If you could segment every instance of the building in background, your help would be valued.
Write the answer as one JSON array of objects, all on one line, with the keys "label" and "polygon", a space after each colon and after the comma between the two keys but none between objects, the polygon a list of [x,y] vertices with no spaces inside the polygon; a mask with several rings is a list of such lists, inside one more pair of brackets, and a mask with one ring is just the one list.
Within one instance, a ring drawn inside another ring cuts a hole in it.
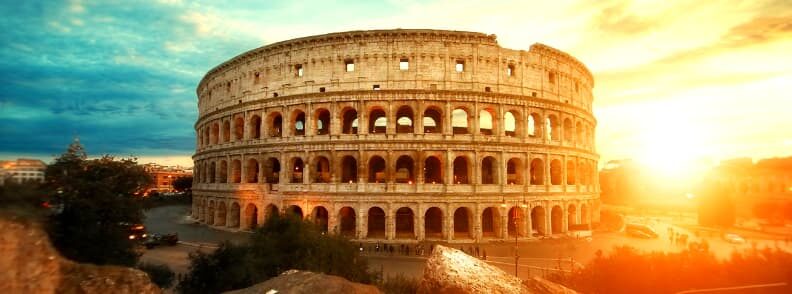
[{"label": "building in background", "polygon": [[19,183],[30,181],[43,182],[46,166],[46,165],[43,161],[36,159],[27,159],[21,158],[14,161],[0,161],[0,185],[4,185],[6,181],[15,181]]},{"label": "building in background", "polygon": [[723,187],[724,193],[734,199],[737,217],[753,217],[765,219],[775,222],[792,221],[792,157],[763,159],[755,163],[749,158],[741,158],[724,161],[709,174],[710,182]]},{"label": "building in background", "polygon": [[151,175],[154,181],[152,186],[144,192],[144,196],[156,191],[159,193],[174,192],[174,189],[172,185],[174,180],[183,177],[192,177],[192,169],[185,168],[180,166],[165,166],[153,163],[143,164],[145,170]]}]

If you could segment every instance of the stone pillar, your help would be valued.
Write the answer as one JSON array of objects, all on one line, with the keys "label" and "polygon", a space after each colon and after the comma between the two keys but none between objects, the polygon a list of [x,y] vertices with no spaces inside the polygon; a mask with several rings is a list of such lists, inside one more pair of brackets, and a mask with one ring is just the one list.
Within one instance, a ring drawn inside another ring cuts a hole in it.
[{"label": "stone pillar", "polygon": [[568,208],[566,204],[563,204],[562,208],[561,206],[562,214],[562,219],[561,232],[564,233],[568,231],[568,225],[569,227],[568,218],[569,220],[568,213],[569,213]]},{"label": "stone pillar", "polygon": [[424,164],[425,166],[424,157],[424,151],[423,151],[419,149],[416,153],[415,162],[414,161],[415,175],[415,185],[422,184],[425,182],[424,175],[425,177]]},{"label": "stone pillar", "polygon": [[367,220],[368,222],[367,213],[369,212],[361,210],[359,211],[359,215],[356,219],[356,239],[365,239],[367,236]]},{"label": "stone pillar", "polygon": [[504,239],[508,237],[509,214],[509,208],[508,206],[500,209],[501,213],[501,217],[500,219],[501,225],[500,227],[499,238]]},{"label": "stone pillar", "polygon": [[424,134],[423,115],[424,108],[424,104],[422,100],[420,101],[419,101],[417,106],[414,111],[413,117],[413,121],[414,133],[417,134]]},{"label": "stone pillar", "polygon": [[395,239],[396,234],[395,233],[395,222],[394,215],[393,217],[394,212],[390,210],[388,210],[386,216],[385,238],[388,240],[391,240]]},{"label": "stone pillar", "polygon": [[523,215],[525,219],[523,222],[524,226],[523,231],[523,236],[525,236],[529,238],[533,237],[531,231],[532,233],[532,220],[531,211],[532,207],[528,206],[523,209]]},{"label": "stone pillar", "polygon": [[481,213],[482,213],[481,208],[477,203],[472,209],[470,218],[472,218],[473,222],[473,226],[472,230],[473,230],[474,239],[477,241],[481,241],[483,238],[483,233]]},{"label": "stone pillar", "polygon": [[[448,213],[444,214],[443,235],[444,239],[448,242],[449,242],[453,240],[454,234],[454,217],[453,211],[447,209]],[[445,207],[448,208],[448,206]]]},{"label": "stone pillar", "polygon": [[449,135],[453,134],[452,123],[452,112],[453,110],[451,104],[447,101],[445,108],[445,117],[441,119],[442,123],[442,133],[445,135]]},{"label": "stone pillar", "polygon": [[393,108],[393,104],[390,102],[388,102],[386,108],[387,113],[386,114],[387,123],[386,124],[387,129],[386,130],[386,134],[391,135],[396,134],[396,116],[397,116]]},{"label": "stone pillar", "polygon": [[445,179],[444,181],[446,185],[449,185],[456,184],[456,181],[454,181],[454,173],[453,166],[454,156],[452,155],[450,150],[446,150],[445,170],[446,169],[445,175]]},{"label": "stone pillar", "polygon": [[415,224],[417,240],[421,241],[425,240],[425,216],[423,212],[423,207],[419,206],[417,211],[415,213],[417,220]]},{"label": "stone pillar", "polygon": [[284,153],[280,153],[279,156],[280,166],[281,168],[278,176],[279,178],[279,184],[285,184],[290,183],[291,167],[289,163],[287,155]]},{"label": "stone pillar", "polygon": [[333,234],[339,234],[340,232],[340,227],[338,227],[338,220],[337,211],[331,206],[328,210],[328,233]]},{"label": "stone pillar", "polygon": [[306,185],[311,183],[311,174],[312,170],[310,165],[311,159],[309,156],[308,151],[304,151],[303,161],[303,172],[302,170],[303,176],[303,184],[307,184]]},{"label": "stone pillar", "polygon": [[553,203],[549,202],[547,202],[546,207],[547,207],[545,215],[546,220],[545,223],[545,230],[546,234],[544,235],[551,235],[553,234],[552,227],[552,213]]},{"label": "stone pillar", "polygon": [[368,134],[368,110],[366,106],[367,105],[361,105],[363,106],[362,110],[361,108],[357,108],[358,110],[358,133],[359,135],[363,135]]}]

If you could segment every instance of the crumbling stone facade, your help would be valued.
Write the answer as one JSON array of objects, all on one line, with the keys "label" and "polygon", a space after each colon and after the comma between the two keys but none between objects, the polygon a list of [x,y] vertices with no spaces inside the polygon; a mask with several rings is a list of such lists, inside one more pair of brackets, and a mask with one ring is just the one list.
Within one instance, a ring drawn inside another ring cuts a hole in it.
[{"label": "crumbling stone facade", "polygon": [[269,213],[292,214],[317,222],[323,229],[361,240],[397,240],[407,242],[426,240],[464,242],[565,233],[571,226],[598,221],[599,193],[594,135],[596,121],[591,110],[593,77],[583,64],[564,52],[536,43],[528,51],[500,48],[495,36],[470,32],[402,29],[334,33],[289,40],[250,50],[210,70],[197,87],[199,118],[195,125],[196,141],[193,217],[209,225],[245,231],[263,223]]}]

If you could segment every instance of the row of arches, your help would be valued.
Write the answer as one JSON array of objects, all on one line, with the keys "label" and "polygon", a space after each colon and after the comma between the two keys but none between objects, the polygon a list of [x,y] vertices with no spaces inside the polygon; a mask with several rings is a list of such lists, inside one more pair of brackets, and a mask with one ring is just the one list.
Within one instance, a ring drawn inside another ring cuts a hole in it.
[{"label": "row of arches", "polygon": [[422,156],[424,160],[415,160],[415,154],[404,154],[387,159],[389,156],[371,155],[364,162],[360,162],[354,153],[343,155],[336,159],[328,154],[319,153],[306,158],[298,156],[288,158],[286,166],[282,166],[280,157],[268,157],[260,162],[260,157],[253,156],[242,159],[229,159],[201,160],[196,164],[196,182],[203,183],[335,183],[393,183],[512,185],[593,185],[596,181],[596,166],[594,161],[580,158],[569,157],[564,164],[563,158],[552,158],[547,165],[542,158],[532,158],[528,164],[520,157],[511,157],[502,162],[494,155],[485,155],[474,161],[473,156],[461,155],[455,157],[449,164],[442,153],[429,153]]},{"label": "row of arches", "polygon": [[329,209],[323,205],[312,206],[309,213],[298,205],[289,205],[281,211],[275,204],[268,204],[262,212],[255,203],[248,203],[243,207],[233,200],[227,206],[225,201],[200,199],[193,203],[193,217],[209,225],[244,230],[256,229],[271,214],[279,214],[313,222],[323,231],[346,236],[355,239],[458,240],[469,239],[473,240],[511,238],[518,237],[525,238],[566,233],[572,227],[587,227],[591,222],[591,209],[587,202],[562,204],[554,203],[550,204],[540,203],[529,205],[485,205],[477,211],[468,206],[460,206],[447,211],[439,206],[430,206],[419,212],[414,206],[399,206],[391,211],[376,205],[363,209],[357,209],[351,206],[343,206],[336,210]]},{"label": "row of arches", "polygon": [[[510,137],[519,137],[546,138],[551,141],[562,141],[590,146],[593,142],[593,129],[589,123],[581,119],[553,114],[542,115],[536,111],[524,116],[517,110],[504,105],[502,115],[497,106],[485,106],[476,111],[470,106],[458,106],[446,112],[445,106],[433,104],[425,107],[423,111],[416,113],[411,105],[401,105],[390,116],[386,105],[371,105],[366,114],[359,114],[356,108],[350,106],[344,107],[335,116],[326,108],[316,108],[309,115],[301,108],[295,109],[285,115],[278,111],[272,111],[263,116],[251,113],[246,119],[244,114],[237,114],[232,117],[206,123],[198,133],[198,145],[201,147],[234,141],[251,140],[271,137],[342,134],[429,133],[499,135]],[[335,130],[330,127],[334,124],[340,124],[340,128]]]}]

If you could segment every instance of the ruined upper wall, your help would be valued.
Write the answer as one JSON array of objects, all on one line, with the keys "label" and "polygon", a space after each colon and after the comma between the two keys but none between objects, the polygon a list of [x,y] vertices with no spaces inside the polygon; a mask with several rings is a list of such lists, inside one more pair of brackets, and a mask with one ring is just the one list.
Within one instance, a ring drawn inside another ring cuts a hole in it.
[{"label": "ruined upper wall", "polygon": [[[593,99],[592,90],[594,82],[591,74],[583,64],[566,53],[542,44],[533,44],[529,51],[503,48],[498,45],[495,35],[470,32],[431,30],[396,30],[351,31],[299,38],[276,43],[251,50],[222,63],[208,72],[198,85],[199,109],[201,114],[239,102],[306,93],[358,90],[392,90],[415,89],[489,92],[528,96],[571,104],[589,110]],[[465,64],[462,73],[455,70],[458,62]],[[408,61],[408,69],[399,68],[402,60]],[[347,71],[346,63],[354,63],[354,71]]]}]

